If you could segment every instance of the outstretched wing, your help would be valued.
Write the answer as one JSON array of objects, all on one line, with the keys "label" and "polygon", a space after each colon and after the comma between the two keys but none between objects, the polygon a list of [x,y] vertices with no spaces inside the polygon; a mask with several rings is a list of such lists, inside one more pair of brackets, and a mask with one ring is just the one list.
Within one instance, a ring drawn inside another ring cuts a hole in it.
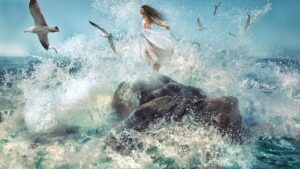
[{"label": "outstretched wing", "polygon": [[47,26],[47,24],[43,15],[41,12],[39,5],[40,4],[36,1],[38,0],[30,0],[29,6],[30,12],[35,22],[35,25],[43,26]]},{"label": "outstretched wing", "polygon": [[44,48],[44,49],[48,50],[49,48],[49,44],[48,37],[47,33],[43,33],[45,34],[37,34],[39,39],[41,43]]},{"label": "outstretched wing", "polygon": [[251,23],[250,24],[251,16],[249,14],[247,20],[245,23],[245,25],[244,30],[245,30],[249,27]]},{"label": "outstretched wing", "polygon": [[251,23],[251,17],[252,16],[248,15],[247,22],[250,26]]},{"label": "outstretched wing", "polygon": [[237,35],[233,34],[235,33],[229,32],[228,31],[229,35],[230,35],[236,38],[237,38]]},{"label": "outstretched wing", "polygon": [[112,37],[108,37],[109,42],[112,49],[116,54],[116,49],[114,44],[113,41]]},{"label": "outstretched wing", "polygon": [[222,2],[220,0],[218,3],[214,5],[214,11],[213,15],[215,16],[219,7],[220,7]]},{"label": "outstretched wing", "polygon": [[197,23],[200,28],[203,28],[203,26],[199,17],[197,19]]},{"label": "outstretched wing", "polygon": [[218,8],[217,6],[214,7],[214,11],[213,15],[215,16]]},{"label": "outstretched wing", "polygon": [[90,21],[89,22],[90,24],[95,27],[102,31],[104,34],[108,35],[109,34],[106,30],[102,28],[98,25],[97,24]]},{"label": "outstretched wing", "polygon": [[201,46],[199,42],[194,41],[193,43],[192,41],[192,45],[198,46],[196,47],[198,48],[202,47]]}]

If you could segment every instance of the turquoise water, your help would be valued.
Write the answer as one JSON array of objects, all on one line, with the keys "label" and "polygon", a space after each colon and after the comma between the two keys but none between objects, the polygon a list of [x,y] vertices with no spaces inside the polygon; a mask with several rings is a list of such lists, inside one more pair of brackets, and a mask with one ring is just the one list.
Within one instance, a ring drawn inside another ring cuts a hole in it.
[{"label": "turquoise water", "polygon": [[[296,168],[300,167],[300,82],[299,11],[299,1],[252,1],[224,1],[216,16],[212,16],[213,1],[176,1],[116,0],[64,1],[57,7],[58,0],[39,2],[49,23],[59,25],[61,33],[49,35],[50,43],[58,49],[58,54],[43,51],[35,36],[23,34],[23,30],[33,23],[27,10],[27,2],[1,0],[0,5],[0,23],[5,26],[0,29],[0,168],[142,168]],[[117,152],[104,145],[104,139],[120,122],[113,114],[110,105],[114,92],[121,82],[145,78],[151,73],[151,69],[139,56],[138,38],[140,26],[139,5],[147,3],[164,11],[169,18],[167,22],[172,28],[172,35],[176,41],[175,53],[170,63],[162,67],[161,73],[168,76],[181,83],[202,88],[210,98],[226,95],[238,97],[240,110],[243,117],[243,125],[251,130],[252,136],[242,145],[232,144],[230,139],[219,134],[216,129],[190,123],[188,119],[180,123],[164,124],[163,120],[143,133],[130,131],[131,136],[143,143],[143,149],[129,150]],[[107,42],[98,36],[98,32],[88,25],[88,20],[93,20],[112,32],[116,39],[117,55],[112,52]],[[246,16],[250,13],[254,17],[253,22],[248,31],[242,31]],[[200,17],[207,30],[201,32],[197,31],[196,18]],[[234,32],[238,38],[231,37],[227,32]],[[18,15],[24,16],[24,20],[20,21]],[[16,23],[16,27],[11,28],[11,23]],[[8,32],[15,32],[9,38]],[[67,6],[72,10],[62,10]],[[76,14],[76,19],[68,19]]]}]

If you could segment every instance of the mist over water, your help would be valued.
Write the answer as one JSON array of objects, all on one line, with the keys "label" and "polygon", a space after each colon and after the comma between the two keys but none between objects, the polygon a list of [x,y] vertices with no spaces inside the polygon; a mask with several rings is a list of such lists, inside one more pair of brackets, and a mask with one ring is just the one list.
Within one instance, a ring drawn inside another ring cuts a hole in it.
[{"label": "mist over water", "polygon": [[[212,17],[213,1],[185,1],[93,0],[90,5],[95,21],[111,31],[116,40],[117,55],[113,53],[105,39],[100,38],[97,30],[88,34],[75,33],[54,45],[60,53],[43,52],[39,49],[32,51],[30,55],[21,58],[11,57],[0,57],[1,72],[0,79],[0,168],[203,168],[297,168],[300,164],[300,71],[299,48],[269,42],[260,29],[272,21],[263,20],[273,13],[273,8],[278,8],[278,1],[248,1],[244,4],[238,1],[224,1],[216,16]],[[104,138],[110,133],[115,133],[114,129],[120,122],[114,115],[110,105],[114,92],[122,81],[133,81],[151,76],[151,68],[139,56],[140,17],[138,13],[139,7],[145,3],[150,4],[166,13],[168,17],[167,23],[172,27],[172,35],[175,40],[175,52],[171,62],[163,66],[160,73],[168,76],[181,83],[201,88],[211,98],[222,96],[234,96],[238,98],[240,111],[243,117],[243,125],[251,130],[252,135],[246,144],[240,145],[233,144],[229,137],[223,136],[214,128],[192,123],[189,117],[179,123],[164,124],[164,119],[145,132],[127,131],[135,138],[143,143],[144,150],[129,150],[122,153],[114,151],[111,147],[104,147]],[[253,15],[253,22],[248,31],[244,31],[244,24],[247,14]],[[203,23],[208,29],[202,32],[197,31],[196,18],[200,17]],[[234,32],[238,38],[231,37],[227,32]],[[47,6],[42,6],[45,11]]]}]

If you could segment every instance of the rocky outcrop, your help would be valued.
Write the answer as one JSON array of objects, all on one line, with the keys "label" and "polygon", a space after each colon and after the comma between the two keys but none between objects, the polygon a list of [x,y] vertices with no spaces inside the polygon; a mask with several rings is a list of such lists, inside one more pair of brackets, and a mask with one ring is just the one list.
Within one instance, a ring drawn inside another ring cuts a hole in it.
[{"label": "rocky outcrop", "polygon": [[185,115],[189,115],[193,117],[194,121],[218,127],[222,131],[227,132],[231,132],[238,131],[242,128],[241,125],[242,119],[239,112],[238,107],[238,102],[236,98],[232,97],[222,97],[211,100],[199,101],[192,100],[188,98],[165,96],[153,100],[142,105],[133,111],[129,117],[123,122],[122,128],[133,129],[139,131],[143,131],[147,129],[150,124],[162,118],[167,122],[176,121],[181,121]]},{"label": "rocky outcrop", "polygon": [[241,131],[243,130],[242,125],[242,118],[239,111],[238,101],[237,98],[231,96],[227,97],[221,97],[213,99],[208,98],[201,89],[195,87],[183,85],[173,80],[168,77],[159,75],[160,76],[152,77],[146,80],[142,80],[132,83],[123,82],[116,91],[113,99],[112,106],[114,108],[115,112],[123,121],[119,127],[121,130],[128,129],[133,129],[137,131],[145,131],[152,124],[163,118],[167,123],[173,121],[181,121],[184,116],[191,116],[195,122],[201,123],[217,127],[222,133],[231,135],[235,139],[239,139]]},{"label": "rocky outcrop", "polygon": [[159,75],[159,76],[148,78],[150,79],[137,81],[133,83],[124,82],[120,84],[114,95],[112,105],[114,109],[116,114],[121,118],[126,118],[138,107],[155,99],[166,96],[174,97],[178,96],[189,99],[197,101],[198,100],[204,100],[208,97],[204,95],[203,91],[197,88],[190,86],[186,86],[176,82],[168,77]]}]

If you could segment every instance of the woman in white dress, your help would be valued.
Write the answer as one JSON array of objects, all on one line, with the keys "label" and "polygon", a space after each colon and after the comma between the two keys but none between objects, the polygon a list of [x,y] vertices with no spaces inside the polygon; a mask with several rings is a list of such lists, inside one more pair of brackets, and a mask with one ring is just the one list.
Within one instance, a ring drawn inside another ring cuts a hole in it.
[{"label": "woman in white dress", "polygon": [[[173,53],[174,45],[173,41],[171,39],[169,31],[170,31],[170,27],[161,22],[161,21],[166,20],[165,16],[162,13],[155,9],[147,5],[143,5],[140,9],[140,13],[143,17],[142,26],[142,30],[141,53],[141,57],[147,61],[152,67],[154,75],[158,73],[162,63],[169,61]],[[155,31],[151,30],[152,23],[162,27],[166,29],[166,31]]]}]

